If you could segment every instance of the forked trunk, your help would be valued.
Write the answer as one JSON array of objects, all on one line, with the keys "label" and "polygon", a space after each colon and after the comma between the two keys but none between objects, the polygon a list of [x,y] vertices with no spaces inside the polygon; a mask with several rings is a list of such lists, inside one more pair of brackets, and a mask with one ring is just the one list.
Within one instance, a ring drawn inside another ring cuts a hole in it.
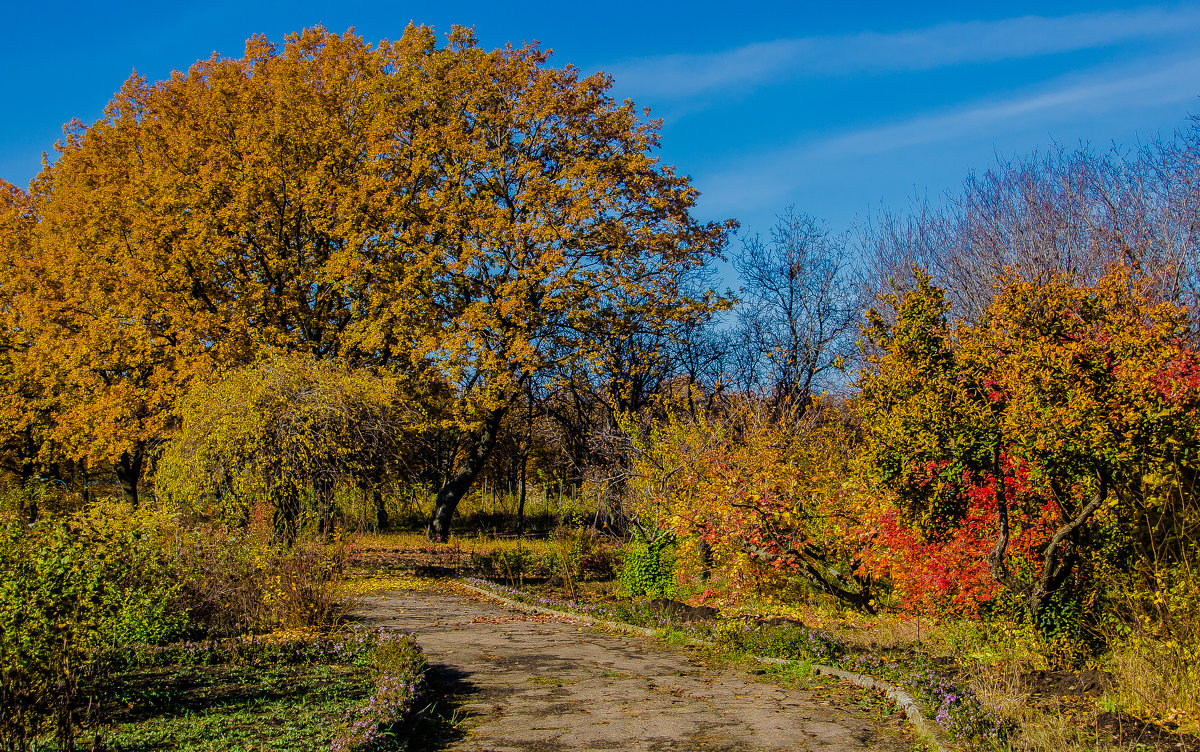
[{"label": "forked trunk", "polygon": [[[1098,473],[1098,485],[1089,502],[1072,516],[1063,511],[1068,520],[1057,529],[1042,554],[1042,573],[1036,580],[1025,580],[1010,571],[1007,564],[1007,547],[1010,535],[1009,511],[1005,495],[1004,480],[1000,464],[1000,452],[997,446],[993,456],[993,475],[996,481],[996,496],[998,516],[998,531],[997,542],[987,558],[992,578],[1021,597],[1027,613],[1035,624],[1039,623],[1044,609],[1055,592],[1061,588],[1071,575],[1079,559],[1074,544],[1078,532],[1092,517],[1108,497],[1111,480],[1106,472]],[[1066,553],[1062,552],[1064,544],[1068,544]]]},{"label": "forked trunk", "polygon": [[116,474],[121,490],[123,500],[136,509],[138,505],[138,485],[142,469],[144,454],[143,444],[139,442],[132,451],[123,452],[116,465]]}]

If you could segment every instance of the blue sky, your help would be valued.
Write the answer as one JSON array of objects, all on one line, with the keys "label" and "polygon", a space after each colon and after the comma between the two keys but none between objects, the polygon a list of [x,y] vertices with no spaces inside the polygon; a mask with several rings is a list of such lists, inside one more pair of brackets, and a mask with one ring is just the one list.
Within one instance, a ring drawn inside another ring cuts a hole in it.
[{"label": "blue sky", "polygon": [[1187,126],[1187,114],[1200,111],[1200,4],[1135,5],[1116,3],[854,3],[544,3],[418,2],[264,3],[223,1],[208,3],[25,3],[7,8],[0,38],[0,178],[26,185],[70,117],[92,122],[131,70],[157,80],[212,52],[240,56],[245,38],[259,31],[278,41],[288,32],[319,23],[339,32],[351,26],[369,40],[398,37],[411,19],[447,32],[452,24],[473,25],[486,47],[535,39],[555,51],[554,62],[613,74],[615,95],[630,98],[663,119],[663,157],[693,178],[702,195],[699,213],[705,218],[738,217],[746,233],[767,230],[777,212],[789,204],[826,220],[835,231],[849,228],[883,206],[902,209],[914,195],[938,196],[997,159],[1043,150],[1054,144],[1131,144]]}]

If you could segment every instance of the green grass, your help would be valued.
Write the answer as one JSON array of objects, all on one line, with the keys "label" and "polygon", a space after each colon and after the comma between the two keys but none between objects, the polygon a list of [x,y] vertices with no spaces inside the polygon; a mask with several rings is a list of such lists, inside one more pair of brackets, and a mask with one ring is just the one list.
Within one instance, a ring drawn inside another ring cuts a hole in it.
[{"label": "green grass", "polygon": [[108,748],[130,752],[145,750],[327,750],[333,738],[353,709],[367,700],[375,689],[370,670],[364,667],[329,665],[273,666],[262,667],[221,665],[196,667],[170,667],[123,672],[114,677],[112,724],[101,735]]},{"label": "green grass", "polygon": [[812,663],[811,659],[803,659],[794,663],[782,664],[766,664],[761,670],[763,675],[777,681],[796,685],[805,686],[810,683],[813,678]]}]

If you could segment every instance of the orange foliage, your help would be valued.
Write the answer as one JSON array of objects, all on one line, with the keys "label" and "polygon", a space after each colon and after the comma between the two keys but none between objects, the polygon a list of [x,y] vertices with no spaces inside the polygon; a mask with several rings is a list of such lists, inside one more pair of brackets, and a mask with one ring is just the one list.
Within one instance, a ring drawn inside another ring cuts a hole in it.
[{"label": "orange foliage", "polygon": [[396,371],[412,379],[449,382],[458,400],[447,421],[469,430],[493,417],[533,378],[543,382],[599,359],[605,340],[705,318],[720,300],[710,293],[691,296],[677,285],[678,274],[703,266],[720,249],[732,224],[700,224],[690,215],[697,191],[657,158],[658,125],[608,95],[608,77],[548,66],[548,53],[532,45],[483,51],[469,31],[456,28],[442,47],[428,27],[410,26],[398,41],[370,45],[354,34],[308,29],[277,47],[261,36],[249,39],[241,59],[210,58],[155,84],[135,76],[126,82],[96,124],[71,123],[54,159],[33,182],[28,198],[8,186],[1,249],[13,280],[2,289],[16,328],[29,338],[24,372],[54,403],[53,436],[71,455],[131,459],[175,430],[182,395],[276,349]]},{"label": "orange foliage", "polygon": [[680,541],[703,541],[735,594],[757,591],[763,577],[805,579],[813,587],[870,610],[869,583],[856,577],[859,542],[854,533],[854,493],[847,474],[852,432],[840,410],[819,403],[801,416],[779,421],[762,402],[738,398],[729,401],[710,413],[672,413],[637,442],[631,487],[634,524],[673,536]]}]

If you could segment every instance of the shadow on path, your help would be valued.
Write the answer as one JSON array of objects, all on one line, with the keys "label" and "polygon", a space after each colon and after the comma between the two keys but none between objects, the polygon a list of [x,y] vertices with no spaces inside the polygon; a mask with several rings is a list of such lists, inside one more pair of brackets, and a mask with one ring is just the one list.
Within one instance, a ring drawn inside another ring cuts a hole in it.
[{"label": "shadow on path", "polygon": [[426,676],[429,707],[415,724],[408,749],[412,752],[436,752],[447,748],[464,737],[462,726],[467,714],[462,707],[478,689],[468,678],[466,673],[456,668],[442,665],[431,664],[427,669]]}]

